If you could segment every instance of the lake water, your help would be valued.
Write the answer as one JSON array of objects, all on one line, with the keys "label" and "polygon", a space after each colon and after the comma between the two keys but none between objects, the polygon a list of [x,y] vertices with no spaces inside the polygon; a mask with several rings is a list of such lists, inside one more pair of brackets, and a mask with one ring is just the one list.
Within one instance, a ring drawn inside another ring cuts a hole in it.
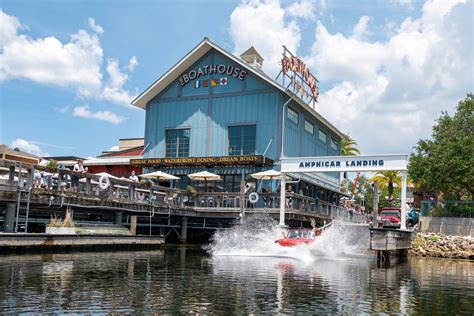
[{"label": "lake water", "polygon": [[277,246],[273,241],[282,233],[264,223],[249,227],[243,226],[216,234],[211,244],[204,250],[198,246],[175,246],[153,251],[96,253],[52,254],[12,256],[0,256],[0,314],[17,313],[134,313],[181,314],[185,313],[244,314],[358,314],[379,313],[472,315],[474,311],[474,262],[439,259],[412,258],[385,268],[379,267],[373,254],[367,253],[366,230],[357,230],[351,234],[346,227],[326,231],[315,245],[290,248]]}]

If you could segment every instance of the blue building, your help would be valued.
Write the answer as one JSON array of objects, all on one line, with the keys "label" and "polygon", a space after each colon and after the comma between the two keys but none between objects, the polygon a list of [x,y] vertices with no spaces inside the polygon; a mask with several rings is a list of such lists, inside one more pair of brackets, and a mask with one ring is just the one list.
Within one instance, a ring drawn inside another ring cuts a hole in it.
[{"label": "blue building", "polygon": [[[237,58],[206,38],[181,60],[132,101],[133,105],[146,110],[144,160],[132,160],[132,164],[140,165],[151,170],[162,170],[180,177],[176,184],[185,189],[190,182],[186,175],[195,172],[205,170],[221,175],[223,180],[213,189],[238,193],[242,177],[249,182],[251,173],[269,169],[279,169],[280,156],[330,156],[339,155],[339,144],[343,134],[310,106],[279,83],[267,76],[261,69],[263,59],[253,47]],[[334,203],[339,197],[339,173],[306,175],[292,187],[295,192]],[[295,180],[302,175],[294,175]]]}]

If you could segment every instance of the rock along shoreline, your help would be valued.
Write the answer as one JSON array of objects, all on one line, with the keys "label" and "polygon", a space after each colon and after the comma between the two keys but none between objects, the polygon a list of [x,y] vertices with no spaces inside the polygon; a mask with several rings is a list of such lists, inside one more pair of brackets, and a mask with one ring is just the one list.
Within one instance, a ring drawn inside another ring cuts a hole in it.
[{"label": "rock along shoreline", "polygon": [[467,259],[474,260],[474,239],[470,236],[453,236],[436,233],[418,233],[412,243],[412,249],[408,252],[411,256],[434,257],[457,259]]}]

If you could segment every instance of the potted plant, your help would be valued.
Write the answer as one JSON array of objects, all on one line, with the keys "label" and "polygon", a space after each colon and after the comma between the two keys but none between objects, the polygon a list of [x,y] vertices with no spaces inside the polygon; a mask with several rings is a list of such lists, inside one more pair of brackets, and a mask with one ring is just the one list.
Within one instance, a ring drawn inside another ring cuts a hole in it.
[{"label": "potted plant", "polygon": [[68,209],[66,213],[66,215],[64,221],[59,217],[55,214],[51,219],[50,223],[47,225],[46,229],[46,233],[49,234],[63,234],[72,235],[76,234],[76,230],[74,224],[71,211]]}]

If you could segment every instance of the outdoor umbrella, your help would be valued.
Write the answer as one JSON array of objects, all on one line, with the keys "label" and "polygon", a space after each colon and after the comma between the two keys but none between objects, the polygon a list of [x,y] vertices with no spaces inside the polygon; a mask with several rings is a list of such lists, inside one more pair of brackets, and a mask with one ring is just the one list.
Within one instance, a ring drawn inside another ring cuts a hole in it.
[{"label": "outdoor umbrella", "polygon": [[220,176],[216,174],[208,172],[209,171],[201,171],[203,172],[192,173],[194,174],[189,174],[188,176],[191,180],[200,181],[205,181],[206,187],[207,190],[207,182],[210,181],[217,181],[221,180]]},{"label": "outdoor umbrella", "polygon": [[170,174],[166,173],[162,171],[157,171],[153,172],[140,175],[140,177],[145,178],[154,178],[158,180],[168,180],[166,181],[173,180],[179,180],[179,177],[174,176]]},{"label": "outdoor umbrella", "polygon": [[251,173],[251,177],[252,177],[259,180],[269,180],[280,179],[281,177],[281,172],[274,170],[269,170],[260,172],[252,174]]}]

